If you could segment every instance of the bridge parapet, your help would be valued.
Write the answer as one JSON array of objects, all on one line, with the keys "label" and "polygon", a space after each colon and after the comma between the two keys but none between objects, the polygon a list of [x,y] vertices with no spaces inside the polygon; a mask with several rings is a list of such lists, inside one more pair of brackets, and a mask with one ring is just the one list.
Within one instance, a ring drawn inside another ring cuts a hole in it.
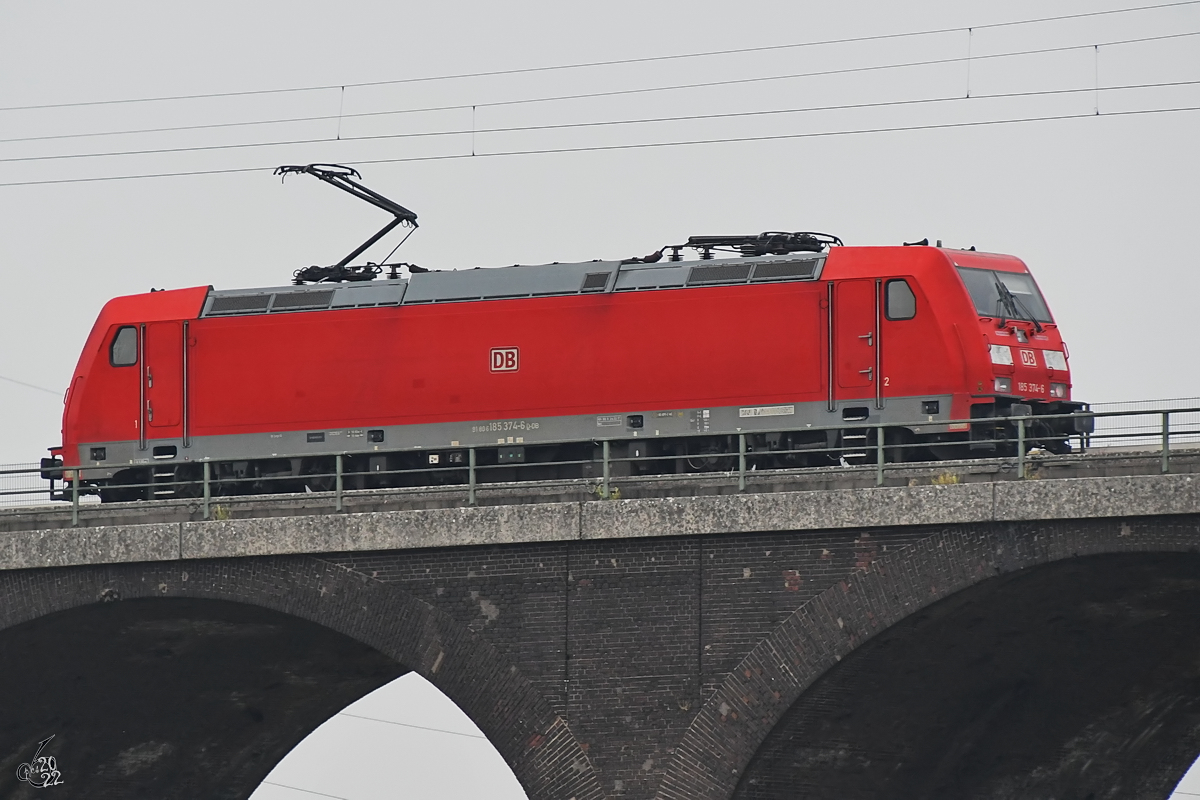
[{"label": "bridge parapet", "polygon": [[[703,473],[614,480],[606,493],[599,481],[586,479],[492,484],[480,484],[474,491],[475,504],[469,502],[467,487],[457,485],[400,489],[347,491],[339,497],[330,492],[213,498],[206,515],[203,501],[196,498],[101,504],[88,502],[73,509],[66,504],[0,508],[0,531],[34,530],[228,519],[301,516],[338,513],[363,513],[551,503],[817,491],[877,488],[881,485],[872,470],[859,467],[748,471],[741,491],[737,473]],[[882,486],[893,487],[1008,482],[1017,480],[1156,475],[1166,472],[1159,452],[1095,451],[1080,455],[1031,457],[1023,465],[1027,474],[1020,475],[1014,459],[989,459],[896,465],[889,464]],[[1174,474],[1200,473],[1200,449],[1179,450],[1171,457],[1169,471]]]},{"label": "bridge parapet", "polygon": [[0,533],[0,569],[14,569],[261,556],[375,551],[762,532],[944,526],[964,523],[1163,516],[1200,513],[1200,476],[1190,474],[1074,478],[804,491],[535,503],[244,518],[101,525],[79,528],[49,527]]}]

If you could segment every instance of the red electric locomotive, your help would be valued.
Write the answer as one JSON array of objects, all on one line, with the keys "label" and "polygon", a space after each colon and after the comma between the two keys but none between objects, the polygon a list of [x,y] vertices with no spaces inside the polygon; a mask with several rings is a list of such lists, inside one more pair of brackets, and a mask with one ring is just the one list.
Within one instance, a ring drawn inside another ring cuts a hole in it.
[{"label": "red electric locomotive", "polygon": [[[909,456],[967,457],[974,441],[993,450],[1010,426],[986,419],[1031,412],[1030,439],[1060,452],[1076,432],[1073,419],[1039,420],[1039,416],[1074,412],[1066,345],[1031,275],[1016,257],[926,246],[848,247],[823,234],[791,233],[743,237],[697,237],[643,259],[448,271],[412,271],[368,281],[378,269],[345,267],[365,246],[334,267],[301,271],[294,286],[221,291],[200,287],[115,298],[105,305],[86,342],[67,395],[61,446],[48,466],[113,501],[155,495],[129,486],[196,481],[206,460],[217,492],[326,489],[336,453],[343,453],[351,487],[443,480],[473,447],[480,464],[545,462],[545,468],[494,471],[493,479],[584,476],[587,462],[602,439],[629,441],[616,452],[635,471],[721,468],[743,433],[760,468],[825,462],[831,449],[862,450],[865,424],[890,424],[887,443]],[[330,166],[303,170],[381,205],[389,203]],[[370,241],[415,215],[391,203],[396,220]],[[698,249],[701,258],[682,261],[683,247]],[[711,256],[730,247],[739,253],[728,259]]]}]

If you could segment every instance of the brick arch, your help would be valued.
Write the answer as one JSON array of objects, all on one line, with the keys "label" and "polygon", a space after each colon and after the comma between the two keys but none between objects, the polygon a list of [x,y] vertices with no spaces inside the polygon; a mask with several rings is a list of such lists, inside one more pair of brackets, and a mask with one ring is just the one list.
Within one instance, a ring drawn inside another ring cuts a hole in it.
[{"label": "brick arch", "polygon": [[564,721],[552,711],[549,704],[503,653],[445,614],[400,589],[314,557],[290,556],[230,560],[78,567],[0,574],[0,630],[50,614],[94,603],[156,597],[225,600],[262,607],[316,623],[369,646],[425,677],[460,707],[478,725],[512,769],[532,800],[598,800],[604,795],[588,756]]},{"label": "brick arch", "polygon": [[1200,517],[1186,516],[1132,521],[1117,519],[1090,521],[1085,529],[1070,522],[996,524],[942,529],[904,549],[873,560],[795,611],[736,666],[706,701],[681,738],[657,792],[657,800],[728,800],[734,793],[743,773],[768,736],[801,695],[822,675],[872,637],[931,604],[992,577],[1080,556],[1120,553],[1196,552],[1200,547]]}]

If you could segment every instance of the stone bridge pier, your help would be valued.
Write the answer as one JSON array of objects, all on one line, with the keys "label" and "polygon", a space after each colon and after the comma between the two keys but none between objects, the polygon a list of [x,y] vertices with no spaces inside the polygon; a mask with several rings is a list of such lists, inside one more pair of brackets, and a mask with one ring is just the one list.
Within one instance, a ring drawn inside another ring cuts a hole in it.
[{"label": "stone bridge pier", "polygon": [[[418,671],[466,711],[498,749],[533,800],[743,800],[909,798],[1164,799],[1200,751],[1200,483],[1187,474],[416,510],[204,521],[141,521],[73,529],[49,526],[0,532],[0,797],[245,798],[298,741],[345,705],[407,671]],[[63,785],[39,789],[18,779],[17,770],[50,734]]]}]

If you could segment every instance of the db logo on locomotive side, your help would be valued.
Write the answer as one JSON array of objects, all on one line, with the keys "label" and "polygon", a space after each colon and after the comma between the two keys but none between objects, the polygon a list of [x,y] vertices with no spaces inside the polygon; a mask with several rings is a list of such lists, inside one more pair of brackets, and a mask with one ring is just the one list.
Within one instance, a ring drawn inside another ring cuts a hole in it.
[{"label": "db logo on locomotive side", "polygon": [[502,372],[517,371],[519,368],[519,348],[513,347],[506,347],[502,348],[493,348],[490,352],[490,368],[492,372]]},{"label": "db logo on locomotive side", "polygon": [[1020,357],[1022,365],[1027,366],[1037,366],[1036,352],[1032,350],[1022,349],[1020,351]]}]

